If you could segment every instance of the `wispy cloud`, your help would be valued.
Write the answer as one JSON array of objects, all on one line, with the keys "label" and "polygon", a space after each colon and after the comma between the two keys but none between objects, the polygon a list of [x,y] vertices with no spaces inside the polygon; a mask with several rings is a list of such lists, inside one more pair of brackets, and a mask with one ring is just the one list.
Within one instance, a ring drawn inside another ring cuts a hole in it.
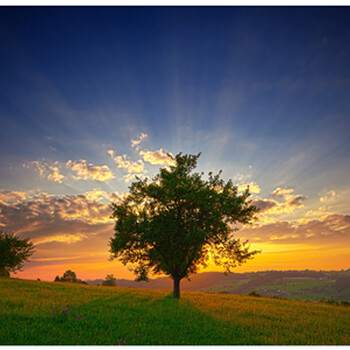
[{"label": "wispy cloud", "polygon": [[283,244],[297,243],[322,244],[335,243],[335,240],[342,241],[350,243],[350,215],[334,214],[330,214],[318,219],[306,220],[293,222],[281,221],[277,221],[272,223],[244,228],[241,232],[241,234],[252,242],[271,242]]},{"label": "wispy cloud", "polygon": [[112,158],[115,162],[117,164],[118,168],[124,169],[129,173],[123,177],[126,182],[129,182],[136,177],[136,176],[141,178],[144,177],[147,172],[144,162],[140,159],[136,161],[131,161],[126,154],[122,155],[116,155],[115,151],[113,150],[107,150],[108,153]]},{"label": "wispy cloud", "polygon": [[261,192],[261,188],[260,187],[256,182],[252,181],[251,182],[243,184],[238,186],[238,191],[245,191],[248,186],[249,186],[249,192],[252,194],[259,194]]},{"label": "wispy cloud", "polygon": [[112,172],[107,165],[99,166],[95,166],[92,164],[87,164],[86,160],[75,161],[69,160],[66,164],[67,167],[72,169],[77,175],[73,176],[76,180],[93,180],[103,182],[107,181],[114,178],[114,176]]},{"label": "wispy cloud", "polygon": [[118,167],[124,169],[128,171],[128,173],[141,173],[145,171],[144,164],[143,160],[138,160],[134,162],[128,159],[128,156],[125,154],[121,156],[116,154],[113,150],[108,150],[108,154],[113,158]]},{"label": "wispy cloud", "polygon": [[23,166],[25,168],[33,168],[37,171],[38,171],[40,177],[42,178],[46,178],[50,181],[56,182],[61,184],[63,180],[65,177],[61,172],[60,167],[61,169],[61,164],[57,161],[51,164],[48,163],[44,160],[40,160],[42,161],[36,160],[38,161],[33,161],[24,163]]},{"label": "wispy cloud", "polygon": [[290,188],[281,188],[279,187],[277,188],[271,192],[271,196],[276,197],[286,198],[291,195],[292,192],[294,192],[294,189]]},{"label": "wispy cloud", "polygon": [[323,206],[315,210],[310,210],[306,212],[305,216],[307,217],[311,217],[324,216],[331,213],[329,211],[331,207]]},{"label": "wispy cloud", "polygon": [[55,162],[54,165],[49,166],[49,170],[52,171],[48,174],[47,178],[48,180],[59,183],[62,183],[62,180],[66,177],[62,174],[61,174],[59,169],[57,165],[58,163],[59,162]]},{"label": "wispy cloud", "polygon": [[335,190],[331,190],[327,192],[322,196],[320,197],[320,201],[322,202],[326,202],[332,200],[333,200],[336,195],[336,191]]},{"label": "wispy cloud", "polygon": [[174,158],[173,154],[169,153],[164,153],[162,148],[158,149],[160,150],[155,151],[141,150],[139,154],[142,156],[145,162],[148,162],[153,165],[158,165],[173,166],[176,164]]},{"label": "wispy cloud", "polygon": [[262,214],[275,214],[290,213],[294,211],[295,209],[300,208],[304,206],[303,202],[306,198],[306,196],[299,194],[293,196],[294,189],[290,188],[281,188],[279,187],[271,192],[271,196],[280,198],[284,200],[283,203],[273,199],[268,199],[262,198],[254,200],[253,203],[260,209]]},{"label": "wispy cloud", "polygon": [[55,242],[58,242],[70,244],[75,243],[82,240],[88,236],[85,236],[87,235],[75,233],[77,234],[66,234],[54,236],[46,237],[37,240],[36,242],[37,246],[39,244]]},{"label": "wispy cloud", "polygon": [[141,133],[140,137],[139,138],[135,140],[131,140],[131,144],[134,149],[139,150],[139,146],[140,144],[144,139],[148,138],[148,135],[144,133]]}]

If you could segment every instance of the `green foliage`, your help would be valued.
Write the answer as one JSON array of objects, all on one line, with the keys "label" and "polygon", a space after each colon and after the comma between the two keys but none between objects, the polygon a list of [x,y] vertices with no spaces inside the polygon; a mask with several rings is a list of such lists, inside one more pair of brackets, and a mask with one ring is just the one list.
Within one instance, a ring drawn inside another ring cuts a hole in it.
[{"label": "green foliage", "polygon": [[0,271],[0,277],[10,277],[10,273],[7,269],[3,268],[1,268]]},{"label": "green foliage", "polygon": [[255,291],[251,291],[249,294],[249,296],[260,297],[261,297],[261,295]]},{"label": "green foliage", "polygon": [[258,210],[249,200],[249,187],[243,194],[238,194],[238,190],[231,180],[226,182],[220,178],[220,172],[215,176],[210,172],[208,180],[202,180],[202,174],[192,172],[196,167],[199,155],[183,155],[175,155],[175,165],[169,168],[161,168],[159,173],[150,184],[147,179],[134,182],[130,187],[130,192],[121,203],[116,203],[112,205],[113,212],[112,216],[115,220],[115,235],[110,241],[111,258],[119,258],[123,264],[133,264],[133,270],[139,280],[147,280],[149,273],[157,274],[162,273],[170,276],[174,281],[174,296],[179,297],[179,281],[197,272],[199,266],[206,266],[210,256],[217,265],[223,265],[226,272],[231,272],[233,268],[245,262],[255,255],[258,251],[250,251],[246,241],[242,242],[233,236],[233,225],[237,223],[248,223]]},{"label": "green foliage", "polygon": [[350,308],[336,305],[316,303],[305,303],[296,301],[229,295],[223,295],[194,292],[184,292],[180,301],[169,296],[169,291],[159,290],[120,288],[105,288],[78,284],[29,281],[13,279],[8,280],[0,279],[0,345],[116,345],[120,343],[128,345],[312,345],[350,345]]},{"label": "green foliage", "polygon": [[72,270],[67,270],[60,279],[60,281],[64,282],[75,283],[77,282],[77,277],[75,273],[76,272],[70,271]]},{"label": "green foliage", "polygon": [[116,280],[116,278],[112,275],[114,274],[109,274],[111,275],[107,275],[104,281],[102,281],[102,286],[115,286],[117,285]]},{"label": "green foliage", "polygon": [[15,272],[22,269],[25,263],[29,258],[35,251],[35,247],[33,243],[29,241],[29,238],[21,239],[13,233],[0,231],[0,275],[9,276],[9,272]]}]

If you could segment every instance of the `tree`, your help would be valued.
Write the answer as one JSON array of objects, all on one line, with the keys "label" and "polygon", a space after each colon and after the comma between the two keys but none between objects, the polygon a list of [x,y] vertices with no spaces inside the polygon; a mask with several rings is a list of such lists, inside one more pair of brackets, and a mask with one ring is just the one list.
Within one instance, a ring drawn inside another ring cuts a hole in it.
[{"label": "tree", "polygon": [[76,273],[70,270],[67,270],[60,279],[60,281],[66,282],[75,283],[77,282],[77,278]]},{"label": "tree", "polygon": [[0,276],[9,276],[11,272],[15,272],[22,269],[25,263],[29,258],[35,251],[35,247],[33,243],[29,241],[29,238],[21,239],[11,232],[6,232],[0,231]]},{"label": "tree", "polygon": [[60,277],[57,275],[55,278],[54,282],[60,282]]},{"label": "tree", "polygon": [[118,285],[116,283],[116,278],[112,275],[114,274],[109,274],[111,275],[107,275],[104,281],[102,281],[102,286],[114,286]]},{"label": "tree", "polygon": [[135,181],[129,188],[130,192],[121,202],[112,204],[113,216],[115,223],[115,234],[110,240],[111,259],[118,258],[124,265],[131,263],[138,280],[147,280],[149,273],[157,274],[163,273],[171,277],[173,281],[173,297],[180,298],[180,281],[197,272],[199,266],[206,267],[210,258],[217,265],[223,265],[226,273],[231,272],[234,267],[243,263],[255,255],[258,251],[250,251],[246,241],[242,242],[234,237],[233,232],[238,230],[232,226],[236,223],[248,224],[258,210],[248,199],[249,195],[249,187],[243,194],[238,194],[238,190],[231,180],[224,182],[220,177],[221,171],[215,176],[211,173],[206,181],[202,179],[203,174],[193,173],[200,155],[184,155],[180,153],[174,158],[175,164],[169,168],[162,168],[149,184],[148,179]]}]

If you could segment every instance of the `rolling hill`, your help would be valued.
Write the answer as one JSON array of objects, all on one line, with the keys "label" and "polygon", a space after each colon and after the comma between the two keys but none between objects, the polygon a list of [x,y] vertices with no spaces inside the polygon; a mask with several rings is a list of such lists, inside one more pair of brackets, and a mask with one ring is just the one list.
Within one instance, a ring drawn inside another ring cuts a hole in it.
[{"label": "rolling hill", "polygon": [[350,307],[323,303],[316,303],[233,295],[212,294],[200,292],[183,292],[180,300],[174,299],[167,290],[138,289],[119,287],[101,287],[69,283],[32,281],[6,278],[0,278],[0,345],[170,345],[273,345],[350,344]]},{"label": "rolling hill", "polygon": [[[212,293],[233,294],[248,295],[251,291],[255,291],[263,296],[283,298],[297,300],[312,300],[312,301],[333,299],[338,300],[350,301],[350,269],[345,271],[313,271],[309,270],[299,271],[268,271],[248,273],[235,273],[227,275],[217,272],[204,272],[192,276],[190,281],[184,279],[181,282],[181,289],[188,291],[200,291]],[[172,289],[172,281],[166,277],[159,277],[161,278],[151,279],[147,282],[139,282],[123,279],[117,279],[117,285],[121,287],[158,289]],[[98,280],[87,280],[88,284],[96,285],[102,283],[102,278]]]}]

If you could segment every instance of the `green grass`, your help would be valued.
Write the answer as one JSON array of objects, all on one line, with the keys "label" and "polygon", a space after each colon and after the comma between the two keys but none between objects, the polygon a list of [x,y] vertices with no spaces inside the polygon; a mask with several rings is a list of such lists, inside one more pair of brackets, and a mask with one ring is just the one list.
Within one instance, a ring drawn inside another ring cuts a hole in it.
[{"label": "green grass", "polygon": [[[183,292],[181,300],[174,300],[168,291],[160,290],[101,287],[0,278],[0,345],[86,345],[117,345],[120,341],[129,345],[190,345],[281,344],[303,345],[314,344],[350,344],[350,311],[349,307],[284,300],[231,295],[208,294],[197,292]],[[69,314],[62,309],[69,308]]]},{"label": "green grass", "polygon": [[[295,281],[291,280],[280,283],[276,282],[271,284],[262,285],[256,288],[257,292],[267,295],[279,295],[286,298],[294,300],[308,300],[315,301],[323,299],[326,300],[335,297],[336,292],[334,288],[334,281],[329,281],[307,280],[300,280],[295,279]],[[314,287],[322,287],[322,292],[318,291],[318,292],[315,291]]]},{"label": "green grass", "polygon": [[225,292],[234,293],[235,290],[242,285],[248,282],[248,280],[239,280],[237,281],[221,281],[212,286],[201,289],[201,291],[211,293],[216,293]]}]

